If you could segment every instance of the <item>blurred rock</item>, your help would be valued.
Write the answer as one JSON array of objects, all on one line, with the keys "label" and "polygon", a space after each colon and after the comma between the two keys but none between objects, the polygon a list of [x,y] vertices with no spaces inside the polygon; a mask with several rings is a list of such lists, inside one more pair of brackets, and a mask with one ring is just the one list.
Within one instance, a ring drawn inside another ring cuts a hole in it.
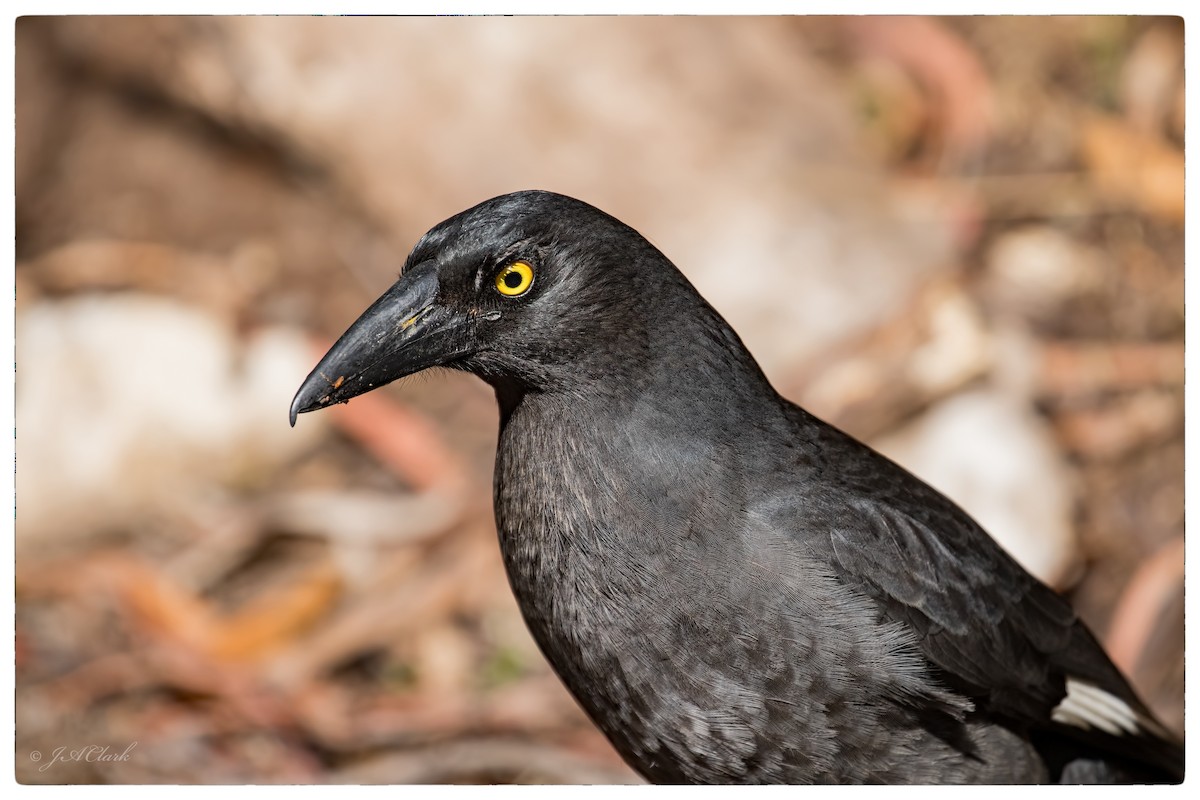
[{"label": "blurred rock", "polygon": [[1017,561],[1046,583],[1062,589],[1076,580],[1081,561],[1073,525],[1073,493],[1071,475],[1056,448],[1053,436],[1041,420],[1021,404],[993,390],[981,389],[959,394],[939,404],[906,428],[873,442],[873,446],[950,497],[975,518]]},{"label": "blurred rock", "polygon": [[949,264],[951,232],[945,219],[910,209],[891,188],[830,75],[803,47],[790,20],[766,18],[541,17],[405,18],[71,18],[56,24],[50,40],[70,60],[120,86],[143,86],[230,129],[267,139],[328,175],[326,193],[348,196],[370,219],[381,220],[406,247],[437,221],[495,194],[522,188],[547,188],[587,199],[645,232],[682,268],[738,331],[771,375],[847,336],[863,332],[900,307],[924,276]]},{"label": "blurred rock", "polygon": [[317,440],[323,428],[322,419],[293,430],[287,424],[286,408],[295,386],[311,366],[310,344],[298,331],[279,328],[261,329],[243,341],[216,318],[176,302],[133,294],[80,296],[63,302],[39,302],[24,310],[16,321],[16,413],[18,448],[16,532],[20,546],[39,548],[109,530],[211,491],[216,484],[253,484]]},{"label": "blurred rock", "polygon": [[997,305],[1009,313],[1036,320],[1046,319],[1062,312],[1065,305],[1076,298],[1101,287],[1105,277],[1104,254],[1084,244],[1060,229],[1043,224],[1015,229],[1000,236],[986,252],[986,290]]}]

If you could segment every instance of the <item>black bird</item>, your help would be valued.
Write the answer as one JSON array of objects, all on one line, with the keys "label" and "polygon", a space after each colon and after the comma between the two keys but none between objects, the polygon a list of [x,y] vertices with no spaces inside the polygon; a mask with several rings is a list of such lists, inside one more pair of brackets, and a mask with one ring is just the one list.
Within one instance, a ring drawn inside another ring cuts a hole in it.
[{"label": "black bird", "polygon": [[416,244],[398,281],[353,324],[306,379],[292,403],[291,416],[339,403],[417,371],[439,366],[472,372],[493,386],[502,415],[493,496],[503,560],[526,622],[557,674],[628,763],[651,781],[740,783],[1179,782],[1183,775],[1183,748],[1146,708],[1066,602],[1020,567],[961,508],[896,464],[778,395],[732,329],[663,254],[631,227],[581,201],[549,192],[525,191],[490,199],[437,225]]}]

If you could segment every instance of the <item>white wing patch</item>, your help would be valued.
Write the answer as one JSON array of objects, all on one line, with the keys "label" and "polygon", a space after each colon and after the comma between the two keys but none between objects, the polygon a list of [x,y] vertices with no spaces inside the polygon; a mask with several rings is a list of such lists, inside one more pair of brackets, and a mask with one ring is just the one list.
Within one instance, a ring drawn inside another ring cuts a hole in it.
[{"label": "white wing patch", "polygon": [[1086,729],[1098,729],[1114,735],[1137,734],[1143,730],[1156,730],[1158,725],[1133,709],[1123,700],[1093,685],[1069,677],[1066,684],[1067,695],[1052,712],[1052,719],[1057,722]]}]

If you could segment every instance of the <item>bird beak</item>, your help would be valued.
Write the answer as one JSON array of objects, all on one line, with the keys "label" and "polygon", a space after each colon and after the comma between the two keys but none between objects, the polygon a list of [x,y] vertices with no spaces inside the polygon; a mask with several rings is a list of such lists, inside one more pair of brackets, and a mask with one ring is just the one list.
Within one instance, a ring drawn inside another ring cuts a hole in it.
[{"label": "bird beak", "polygon": [[435,261],[426,261],[410,269],[360,316],[320,361],[301,385],[290,407],[290,423],[294,426],[298,414],[345,402],[354,397],[426,368],[446,364],[469,352],[472,336],[468,316],[438,303],[439,286]]}]

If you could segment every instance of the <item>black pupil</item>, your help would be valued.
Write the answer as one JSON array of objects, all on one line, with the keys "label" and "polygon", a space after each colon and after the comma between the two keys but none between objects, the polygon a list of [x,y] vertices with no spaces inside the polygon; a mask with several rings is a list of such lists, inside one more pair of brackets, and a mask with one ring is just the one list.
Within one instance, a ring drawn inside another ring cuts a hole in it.
[{"label": "black pupil", "polygon": [[506,274],[503,279],[506,286],[511,289],[515,289],[519,287],[523,281],[522,275],[517,272],[513,271]]}]

